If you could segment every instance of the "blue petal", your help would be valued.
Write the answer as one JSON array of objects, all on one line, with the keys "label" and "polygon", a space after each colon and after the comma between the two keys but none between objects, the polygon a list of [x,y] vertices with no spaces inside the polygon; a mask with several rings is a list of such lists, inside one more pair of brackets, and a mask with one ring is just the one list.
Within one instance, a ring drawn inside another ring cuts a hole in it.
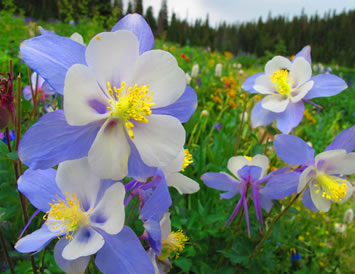
[{"label": "blue petal", "polygon": [[43,224],[41,228],[37,230],[30,234],[29,234],[22,238],[16,243],[15,248],[18,252],[24,253],[37,252],[41,250],[47,246],[51,240],[57,237],[58,237],[58,233],[52,232],[48,230],[47,225]]},{"label": "blue petal", "polygon": [[105,240],[105,244],[98,252],[96,256],[95,262],[100,271],[106,274],[125,273],[139,274],[141,273],[154,274],[154,267],[147,253],[141,244],[135,233],[126,225],[118,235],[109,235],[105,233],[102,234]]},{"label": "blue petal", "polygon": [[348,153],[352,152],[355,148],[355,126],[351,127],[342,131],[336,136],[332,142],[326,149],[326,150],[330,150],[345,149]]},{"label": "blue petal", "polygon": [[261,193],[259,193],[260,206],[268,212],[270,211],[273,205],[273,204],[272,200]]},{"label": "blue petal", "polygon": [[240,178],[245,182],[250,182],[252,183],[257,181],[260,177],[262,170],[262,168],[257,166],[249,166],[247,165],[238,170],[239,179]]},{"label": "blue petal", "polygon": [[312,88],[309,92],[308,92],[304,98],[305,99],[310,99],[318,97],[326,97],[333,96],[338,94],[342,91],[347,88],[347,85],[345,81],[341,78],[335,75],[331,74],[320,74],[315,76],[314,76],[310,79],[314,81],[314,84]]},{"label": "blue petal", "polygon": [[239,181],[233,179],[229,176],[225,174],[221,173],[209,172],[207,173],[206,173],[201,176],[201,180],[209,187],[219,190],[233,192],[239,193],[240,191]]},{"label": "blue petal", "polygon": [[145,202],[143,207],[140,212],[140,217],[142,220],[146,220],[155,216],[159,216],[163,214],[165,212],[167,212],[172,203],[169,191],[165,179],[163,175],[162,175],[152,179],[155,180],[162,180],[159,184],[154,190],[152,194],[149,199]]},{"label": "blue petal", "polygon": [[129,14],[124,17],[120,20],[116,24],[112,29],[113,32],[119,30],[126,30],[130,31],[135,34],[139,42],[139,53],[140,55],[146,51],[148,51],[152,49],[154,45],[154,37],[152,31],[150,27],[143,17],[141,15],[134,13],[136,14]]},{"label": "blue petal", "polygon": [[51,34],[49,35],[43,35],[30,39],[26,40],[21,43],[20,50],[24,62],[44,78],[57,93],[63,94],[64,82],[67,71],[73,64],[86,64],[85,57],[85,47],[69,38],[59,36],[55,34]]},{"label": "blue petal", "polygon": [[92,123],[85,126],[71,126],[66,122],[63,110],[58,110],[47,114],[46,114],[24,134],[19,146],[19,158],[32,169],[46,169],[56,165],[63,161],[81,158],[87,156],[89,150],[95,138],[100,126],[96,123]]},{"label": "blue petal", "polygon": [[261,101],[263,100],[261,100],[257,102],[253,108],[251,115],[251,122],[252,128],[255,128],[260,126],[264,126],[269,124],[275,120],[276,120],[277,116],[278,113],[275,113],[265,109],[261,106]]},{"label": "blue petal", "polygon": [[57,202],[58,198],[65,200],[65,198],[56,183],[56,170],[52,169],[40,170],[32,170],[28,169],[18,180],[18,188],[20,192],[24,194],[31,203],[34,206],[43,212],[49,211],[50,207],[49,203],[53,203],[53,200]]},{"label": "blue petal", "polygon": [[151,218],[146,221],[145,220],[144,227],[145,229],[148,233],[148,241],[149,245],[153,250],[156,254],[160,255],[162,246],[161,231],[160,225],[160,221],[158,217],[154,217],[156,218]]},{"label": "blue petal", "polygon": [[311,46],[308,45],[304,47],[301,51],[296,54],[293,60],[294,60],[298,57],[302,57],[306,59],[306,61],[308,61],[310,65],[312,65],[311,54]]},{"label": "blue petal", "polygon": [[267,197],[271,199],[281,199],[285,198],[285,197],[297,192],[297,185],[298,187],[300,173],[296,172],[288,172],[290,173],[286,173],[278,175],[273,176],[266,185],[261,191],[262,194]]},{"label": "blue petal", "polygon": [[259,73],[257,73],[247,78],[244,82],[242,86],[242,90],[243,89],[249,93],[253,94],[254,93],[260,93],[253,88],[253,87],[255,83],[256,78],[257,78],[265,73],[261,72]]},{"label": "blue petal", "polygon": [[287,164],[292,165],[311,165],[314,161],[314,156],[315,150],[307,144],[300,138],[292,135],[280,134],[282,135],[276,135],[274,139],[274,143],[275,151],[279,158],[286,162]]},{"label": "blue petal", "polygon": [[220,199],[230,199],[234,197],[235,195],[239,193],[239,190],[238,192],[236,191],[228,191],[230,192],[221,193],[220,195]]},{"label": "blue petal", "polygon": [[128,162],[128,177],[132,177],[138,181],[144,182],[148,178],[155,175],[157,172],[157,168],[148,166],[143,162],[140,156],[138,151],[133,143],[129,139],[131,151]]},{"label": "blue petal", "polygon": [[184,92],[180,98],[174,103],[171,105],[165,107],[154,109],[152,109],[152,114],[159,114],[170,115],[175,117],[180,120],[180,122],[184,123],[188,121],[196,109],[197,105],[197,96],[194,90],[189,86],[187,86]]},{"label": "blue petal", "polygon": [[298,126],[298,125],[301,121],[303,117],[305,107],[303,102],[302,100],[296,103],[289,103],[289,104],[284,112],[278,114],[277,119],[277,127],[281,132],[286,134],[290,132],[293,129]]},{"label": "blue petal", "polygon": [[55,261],[60,268],[66,273],[84,273],[88,264],[90,260],[90,256],[84,256],[74,260],[67,260],[63,258],[62,253],[64,248],[68,243],[69,240],[63,237],[59,240],[55,246],[54,251],[54,255]]},{"label": "blue petal", "polygon": [[318,210],[314,204],[311,198],[310,190],[308,186],[303,195],[303,202],[306,207],[311,210],[315,212],[319,211]]}]

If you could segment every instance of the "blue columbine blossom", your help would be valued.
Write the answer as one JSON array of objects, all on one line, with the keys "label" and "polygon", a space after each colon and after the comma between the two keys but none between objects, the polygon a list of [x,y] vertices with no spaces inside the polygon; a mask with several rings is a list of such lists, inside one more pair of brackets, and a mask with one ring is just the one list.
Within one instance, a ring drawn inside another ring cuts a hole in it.
[{"label": "blue columbine blossom", "polygon": [[312,77],[312,71],[311,50],[310,46],[305,46],[295,57],[292,61],[282,56],[276,56],[265,65],[265,72],[256,74],[246,79],[242,86],[244,90],[250,93],[259,93],[266,96],[255,105],[251,114],[251,123],[253,128],[267,125],[276,120],[278,129],[283,133],[288,133],[300,123],[303,117],[305,107],[304,102],[312,103],[308,100],[319,97],[327,97],[335,95],[346,89],[347,86],[344,80],[332,74],[320,74]]},{"label": "blue columbine blossom", "polygon": [[[175,59],[167,52],[152,49],[154,40],[151,30],[141,15],[128,15],[119,21],[109,33],[103,33],[95,36],[87,47],[70,39],[53,34],[36,37],[23,42],[20,49],[25,62],[36,71],[59,93],[64,94],[64,111],[60,110],[45,115],[24,134],[19,147],[19,158],[32,169],[51,167],[63,161],[88,156],[90,165],[97,175],[119,179],[141,168],[140,176],[147,177],[154,175],[154,167],[164,167],[175,158],[183,148],[185,133],[181,123],[188,120],[196,108],[197,100],[194,90],[186,85],[185,74],[178,66]],[[121,107],[131,100],[136,102],[133,111]]]},{"label": "blue columbine blossom", "polygon": [[128,227],[124,225],[125,214],[124,203],[125,189],[122,183],[109,180],[102,180],[93,173],[89,167],[87,157],[82,159],[64,162],[60,164],[57,171],[53,169],[41,170],[27,170],[19,179],[18,188],[38,210],[45,212],[44,222],[40,229],[20,239],[15,246],[16,250],[23,253],[38,252],[45,248],[53,238],[61,237],[54,248],[54,255],[56,262],[61,269],[68,273],[84,273],[91,256],[96,253],[95,264],[104,273],[154,273],[154,268],[146,252],[134,232]]},{"label": "blue columbine blossom", "polygon": [[341,203],[345,202],[351,195],[353,191],[353,185],[343,176],[355,173],[355,153],[351,151],[355,150],[355,126],[354,126],[339,133],[325,151],[315,156],[315,151],[308,144],[298,137],[284,134],[276,135],[274,142],[275,150],[278,157],[290,165],[297,165],[292,171],[272,177],[262,192],[266,196],[273,199],[280,199],[297,192],[300,193],[304,190],[303,197],[303,202],[305,206],[314,211],[329,211],[332,202]]},{"label": "blue columbine blossom", "polygon": [[236,177],[233,177],[225,173],[221,173],[209,172],[202,175],[201,178],[206,185],[212,188],[227,192],[220,194],[221,199],[230,199],[238,194],[242,195],[234,210],[227,222],[228,225],[234,220],[240,209],[243,206],[246,218],[249,236],[250,234],[249,218],[248,211],[247,200],[248,190],[251,190],[251,198],[253,199],[256,212],[256,217],[262,224],[263,222],[261,207],[268,211],[272,208],[272,200],[264,196],[261,191],[263,188],[262,184],[264,183],[276,172],[266,175],[268,167],[269,161],[267,157],[263,155],[257,155],[252,158],[241,156],[232,157],[228,163],[228,170]]}]

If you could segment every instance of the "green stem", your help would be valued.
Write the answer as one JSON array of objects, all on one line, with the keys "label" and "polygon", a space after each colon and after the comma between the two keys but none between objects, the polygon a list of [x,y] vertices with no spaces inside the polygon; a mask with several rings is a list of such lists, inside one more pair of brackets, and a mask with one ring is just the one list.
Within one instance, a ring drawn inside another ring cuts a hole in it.
[{"label": "green stem", "polygon": [[234,154],[237,154],[239,148],[241,136],[241,134],[243,127],[245,114],[247,106],[248,98],[248,96],[247,95],[244,102],[243,113],[242,111],[242,116],[239,128],[237,137],[236,144],[234,151]]},{"label": "green stem", "polygon": [[13,267],[12,262],[7,249],[6,242],[3,235],[1,229],[1,225],[0,227],[0,240],[2,249],[4,253],[5,257],[6,260],[11,273],[14,274],[15,272]]}]

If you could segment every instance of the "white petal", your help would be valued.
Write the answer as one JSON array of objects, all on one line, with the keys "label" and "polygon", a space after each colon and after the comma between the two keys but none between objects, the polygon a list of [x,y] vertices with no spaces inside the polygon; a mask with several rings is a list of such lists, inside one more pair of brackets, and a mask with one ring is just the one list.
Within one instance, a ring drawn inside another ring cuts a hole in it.
[{"label": "white petal", "polygon": [[267,156],[258,154],[253,157],[249,164],[250,165],[261,167],[262,171],[260,177],[261,178],[262,178],[266,175],[269,164],[269,160]]},{"label": "white petal", "polygon": [[328,160],[326,171],[326,173],[331,174],[339,174],[350,175],[355,173],[355,153],[349,153],[344,156],[344,158],[335,161],[329,162]]},{"label": "white petal", "polygon": [[299,178],[299,182],[297,190],[298,194],[299,193],[305,188],[307,184],[311,182],[313,177],[315,174],[314,168],[313,166],[309,166],[302,172]]},{"label": "white petal", "polygon": [[78,33],[77,32],[73,33],[70,37],[70,39],[71,39],[83,45],[85,45],[84,42],[83,37]]},{"label": "white petal", "polygon": [[285,111],[289,103],[289,98],[286,96],[277,94],[275,95],[269,95],[262,99],[262,100],[261,104],[264,109],[277,113],[281,113],[281,112]]},{"label": "white petal", "polygon": [[74,64],[68,71],[66,75],[64,87],[64,112],[67,122],[71,125],[85,125],[91,122],[103,119],[109,116],[109,112],[106,107],[108,106],[108,99],[101,90],[96,82],[96,78],[92,71],[87,66],[79,64]]},{"label": "white petal", "polygon": [[106,32],[98,34],[91,40],[87,47],[85,54],[86,61],[89,67],[94,71],[97,80],[103,90],[107,90],[107,82],[110,82],[112,86],[120,87],[121,81],[127,81],[128,77],[133,69],[139,54],[138,41],[135,35],[129,31],[121,30],[114,32]]},{"label": "white petal", "polygon": [[169,174],[171,173],[178,172],[180,171],[182,167],[184,162],[185,154],[184,149],[181,150],[181,151],[175,159],[169,163],[166,167],[162,168],[165,174]]},{"label": "white petal", "polygon": [[165,213],[164,213],[163,217],[160,222],[161,232],[161,239],[163,240],[167,239],[168,236],[171,232],[171,225],[170,214],[171,213],[167,212]]},{"label": "white petal", "polygon": [[91,148],[88,154],[89,163],[94,173],[103,178],[110,178],[116,180],[121,179],[127,175],[128,171],[128,160],[130,153],[130,148],[125,131],[121,122],[112,119],[108,119],[99,131]]},{"label": "white petal", "polygon": [[352,195],[353,191],[353,186],[349,181],[345,180],[345,184],[347,185],[347,192],[345,196],[343,197],[339,203],[343,203],[347,201]]},{"label": "white petal", "polygon": [[167,106],[175,102],[184,92],[186,85],[186,77],[184,72],[178,65],[174,56],[167,52],[160,50],[154,50],[143,53],[138,59],[134,71],[127,82],[127,86],[142,85],[149,85],[149,91],[154,93],[150,96],[153,98],[155,104],[152,108],[157,108]]},{"label": "white petal", "polygon": [[103,230],[109,234],[113,235],[119,233],[122,229],[124,224],[125,218],[125,210],[124,203],[125,189],[122,183],[116,183],[107,189],[99,203],[95,207],[90,216],[90,224]]},{"label": "white petal", "polygon": [[307,62],[305,58],[301,57],[297,57],[293,62],[290,70],[291,76],[294,81],[294,85],[298,87],[306,82],[311,78],[312,74],[312,69],[310,63]]},{"label": "white petal", "polygon": [[238,175],[238,171],[243,167],[250,164],[250,161],[246,158],[243,156],[235,156],[231,158],[230,158],[227,165],[228,170],[237,178],[240,179]]},{"label": "white petal", "polygon": [[180,194],[189,194],[197,192],[200,188],[198,183],[184,175],[179,173],[172,173],[168,175],[166,175],[167,186],[171,186],[176,188]]},{"label": "white petal", "polygon": [[132,129],[135,137],[132,141],[136,147],[144,163],[149,166],[158,167],[162,167],[166,166],[177,157],[183,147],[185,140],[185,131],[179,120],[174,117],[166,115],[152,115],[147,117],[149,123],[140,123]]},{"label": "white petal", "polygon": [[285,69],[290,70],[291,66],[291,62],[286,58],[281,56],[276,56],[266,63],[265,67],[265,71],[266,75],[271,75],[276,71],[281,69]]},{"label": "white petal", "polygon": [[[336,163],[344,160],[346,156],[346,151],[344,150],[329,150],[323,152],[319,154],[315,157],[315,165],[319,171],[321,171],[325,172],[329,174],[333,174],[335,173],[327,172],[328,168],[334,165],[336,165]],[[337,173],[340,174],[342,173]]]},{"label": "white petal", "polygon": [[321,211],[325,212],[329,211],[331,205],[331,201],[323,197],[322,196],[323,191],[319,191],[317,194],[318,187],[317,189],[313,184],[310,184],[310,189],[311,197],[312,201],[317,209]]},{"label": "white petal", "polygon": [[97,232],[93,228],[86,226],[79,229],[73,236],[73,238],[63,250],[62,255],[64,259],[69,260],[73,260],[83,256],[88,256],[94,254],[101,249],[104,244],[104,238]]},{"label": "white petal", "polygon": [[59,164],[57,171],[56,177],[56,181],[58,186],[63,194],[68,193],[70,196],[75,193],[80,201],[82,208],[87,211],[94,206],[100,185],[100,178],[94,174],[92,172],[88,162],[88,158],[86,157],[76,160],[66,161]]},{"label": "white petal", "polygon": [[291,102],[295,103],[299,101],[305,97],[307,93],[311,90],[314,84],[314,82],[312,81],[308,81],[301,86],[297,88],[296,89],[291,91],[290,98]]},{"label": "white petal", "polygon": [[271,81],[270,75],[264,75],[266,74],[262,75],[257,78],[256,79],[253,88],[257,91],[262,94],[271,94],[275,93],[275,89],[274,85]]}]

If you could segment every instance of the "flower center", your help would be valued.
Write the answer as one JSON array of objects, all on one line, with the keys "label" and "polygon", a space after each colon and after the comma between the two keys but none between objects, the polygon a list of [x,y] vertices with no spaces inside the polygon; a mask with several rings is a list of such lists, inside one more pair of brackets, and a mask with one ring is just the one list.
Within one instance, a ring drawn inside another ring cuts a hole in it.
[{"label": "flower center", "polygon": [[76,231],[80,226],[88,224],[88,217],[90,214],[90,212],[83,212],[80,206],[80,202],[78,199],[76,194],[72,194],[71,197],[66,192],[66,199],[65,201],[58,199],[58,203],[54,204],[50,203],[51,209],[45,213],[48,214],[44,216],[43,219],[46,220],[45,224],[52,227],[52,229],[56,230],[61,227],[63,227],[59,233],[60,234],[66,231],[66,239],[72,239],[72,232]]},{"label": "flower center", "polygon": [[183,165],[181,169],[181,171],[184,171],[186,167],[190,165],[192,163],[193,163],[192,155],[191,154],[188,149],[184,149],[184,153],[185,153]]},{"label": "flower center", "polygon": [[249,161],[253,160],[252,159],[252,157],[248,156],[243,155],[245,156],[243,157]]},{"label": "flower center", "polygon": [[188,237],[185,236],[182,232],[182,230],[180,230],[176,232],[171,232],[166,239],[162,241],[162,249],[161,256],[159,257],[162,261],[168,258],[172,252],[176,252],[176,258],[178,258],[179,254],[185,247],[185,242],[188,241]]},{"label": "flower center", "polygon": [[318,184],[313,185],[318,188],[316,191],[317,194],[322,188],[323,194],[322,192],[322,197],[337,202],[341,201],[346,194],[347,194],[348,190],[346,183],[345,184],[346,180],[339,178],[327,175],[327,174],[322,173],[318,175],[317,175],[316,179]]},{"label": "flower center", "polygon": [[282,95],[290,95],[291,93],[291,85],[294,83],[291,78],[291,74],[288,70],[284,69],[281,69],[276,71],[270,76],[272,83],[274,83],[274,86],[277,92]]},{"label": "flower center", "polygon": [[[148,119],[146,117],[151,115],[151,107],[155,104],[149,93],[149,85],[143,85],[139,86],[135,85],[127,88],[125,82],[123,81],[120,88],[114,87],[112,91],[110,82],[107,82],[108,91],[112,98],[109,102],[110,106],[106,107],[110,110],[110,114],[112,117],[116,117],[123,121],[128,131],[129,136],[133,139],[134,135],[132,129],[134,126],[133,121],[144,123],[148,123]],[[153,95],[153,91],[150,94]]]}]

